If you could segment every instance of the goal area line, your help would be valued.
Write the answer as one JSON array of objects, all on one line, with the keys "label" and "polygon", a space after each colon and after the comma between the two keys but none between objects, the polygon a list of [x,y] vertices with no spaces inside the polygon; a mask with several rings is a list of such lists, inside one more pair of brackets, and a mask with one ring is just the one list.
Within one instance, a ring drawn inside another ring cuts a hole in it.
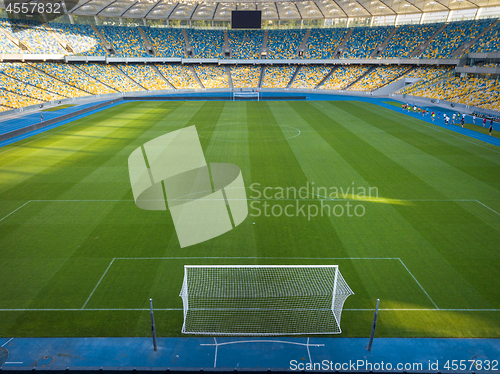
[{"label": "goal area line", "polygon": [[[363,199],[347,199],[349,198],[335,199],[329,198],[324,196],[316,195],[316,198],[308,199],[260,199],[262,198],[257,199],[247,198],[246,201],[316,201],[325,200],[335,202],[356,201],[360,201],[370,203],[390,203],[389,199],[381,198],[377,200]],[[0,223],[30,203],[39,202],[114,202],[134,202],[134,200],[102,199],[103,200],[89,199],[85,200],[75,199],[56,199],[58,200],[50,199],[42,200],[32,199],[34,200],[29,200],[0,219]],[[487,205],[476,199],[395,199],[396,201],[403,202],[447,202],[475,202],[494,213],[500,216],[500,213]],[[190,199],[186,199],[186,201],[191,201]],[[237,199],[228,199],[231,200],[239,200]]]},{"label": "goal area line", "polygon": [[[500,312],[500,309],[492,308],[479,308],[475,309],[471,308],[449,308],[443,309],[438,307],[429,295],[401,259],[396,257],[257,257],[252,257],[127,257],[113,258],[110,262],[94,288],[82,307],[78,308],[0,308],[0,312],[65,312],[98,311],[149,311],[149,308],[87,308],[85,307],[115,261],[120,260],[218,260],[253,260],[257,259],[264,260],[344,260],[387,260],[398,261],[435,307],[436,308],[379,308],[380,311],[423,312],[432,311],[455,312]],[[347,308],[342,311],[351,312],[374,312],[375,308]],[[184,310],[181,308],[155,308],[156,311],[171,311],[175,312]]]},{"label": "goal area line", "polygon": [[[49,311],[58,312],[84,312],[107,311],[150,311],[150,308],[84,308],[86,309],[78,308],[66,308],[62,309],[52,308],[44,309],[36,308],[29,308],[25,309],[19,308],[21,309],[0,309],[0,312],[51,312]],[[392,311],[399,312],[397,311],[420,312],[500,312],[500,309],[457,309],[453,308],[449,309],[421,308],[379,308],[378,311]],[[342,312],[374,312],[376,308],[358,309],[351,309],[345,308]],[[154,308],[155,311],[183,311],[183,308]]]}]

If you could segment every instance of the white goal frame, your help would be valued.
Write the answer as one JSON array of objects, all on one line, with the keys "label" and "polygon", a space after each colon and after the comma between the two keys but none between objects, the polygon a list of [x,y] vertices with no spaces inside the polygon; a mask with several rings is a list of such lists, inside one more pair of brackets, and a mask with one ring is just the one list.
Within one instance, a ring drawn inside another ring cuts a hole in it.
[{"label": "white goal frame", "polygon": [[299,335],[310,334],[341,334],[340,321],[344,301],[353,293],[343,278],[337,265],[185,265],[183,285],[179,296],[182,297],[184,317],[182,333],[201,335],[252,336]]},{"label": "white goal frame", "polygon": [[260,102],[260,92],[258,91],[233,91],[232,94],[232,101],[236,101],[237,98],[247,99],[256,98],[258,102],[259,100]]}]

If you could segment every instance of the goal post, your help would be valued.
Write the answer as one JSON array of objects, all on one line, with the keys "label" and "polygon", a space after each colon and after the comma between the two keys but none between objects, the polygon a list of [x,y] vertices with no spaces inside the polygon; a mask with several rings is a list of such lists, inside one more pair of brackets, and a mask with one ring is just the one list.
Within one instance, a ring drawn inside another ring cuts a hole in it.
[{"label": "goal post", "polygon": [[244,100],[248,101],[249,100],[253,100],[260,101],[260,92],[256,91],[234,91],[232,94],[232,101]]},{"label": "goal post", "polygon": [[308,334],[338,334],[342,331],[340,325],[342,309],[345,301],[353,292],[343,278],[337,265],[304,265],[300,266],[276,265],[242,265],[198,266],[184,265],[184,279],[180,295],[183,302],[184,320],[181,333],[203,335],[249,336],[295,335]]}]

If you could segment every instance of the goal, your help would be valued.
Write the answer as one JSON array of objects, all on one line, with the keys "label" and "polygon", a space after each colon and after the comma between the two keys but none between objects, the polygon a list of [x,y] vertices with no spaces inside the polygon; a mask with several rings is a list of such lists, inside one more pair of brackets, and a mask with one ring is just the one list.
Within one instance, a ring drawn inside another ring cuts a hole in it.
[{"label": "goal", "polygon": [[300,266],[260,265],[192,266],[187,265],[184,268],[184,279],[180,295],[183,301],[184,321],[181,333],[190,334],[240,336],[298,335],[303,334],[341,334],[340,322],[342,309],[345,301],[353,292],[342,277],[337,265]]},{"label": "goal", "polygon": [[232,101],[244,100],[248,101],[249,100],[253,100],[260,101],[260,93],[257,91],[252,91],[254,90],[250,91],[241,91],[233,92],[232,95]]}]

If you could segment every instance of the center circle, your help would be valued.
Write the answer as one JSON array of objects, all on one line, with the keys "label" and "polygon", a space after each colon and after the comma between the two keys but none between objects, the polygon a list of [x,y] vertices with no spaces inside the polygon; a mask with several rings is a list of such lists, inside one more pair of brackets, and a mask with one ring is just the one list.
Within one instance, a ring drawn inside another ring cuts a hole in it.
[{"label": "center circle", "polygon": [[[229,125],[207,126],[196,129],[200,138],[212,139],[221,141],[232,142],[268,142],[281,141],[297,137],[301,134],[300,130],[294,127],[283,125],[233,125],[227,124]],[[217,131],[221,129],[222,127],[223,131]]]}]

